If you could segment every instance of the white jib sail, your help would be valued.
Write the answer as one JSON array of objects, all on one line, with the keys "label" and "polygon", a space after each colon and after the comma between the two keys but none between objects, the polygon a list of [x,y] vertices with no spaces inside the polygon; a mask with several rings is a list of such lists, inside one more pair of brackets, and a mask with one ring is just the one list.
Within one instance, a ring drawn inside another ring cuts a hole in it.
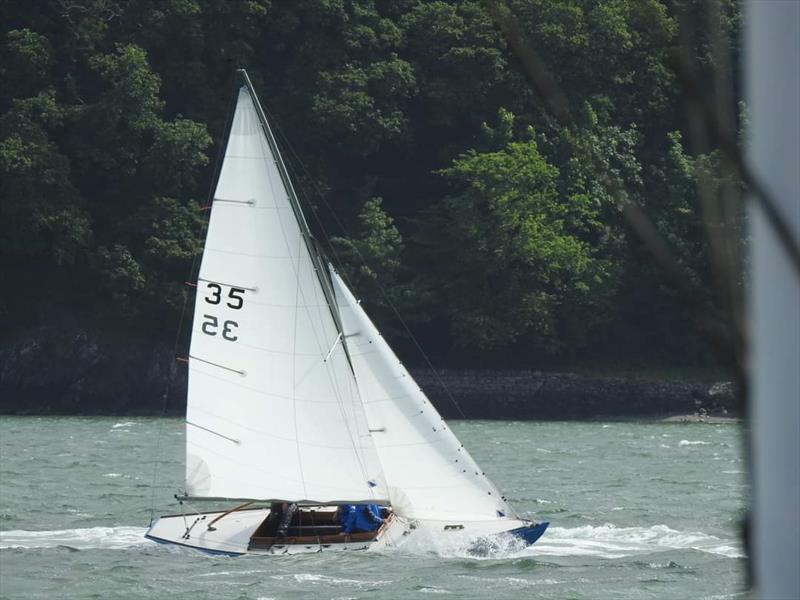
[{"label": "white jib sail", "polygon": [[512,517],[509,507],[499,492],[455,436],[383,338],[339,276],[333,271],[332,276],[343,327],[368,421],[388,485],[390,499],[396,513],[411,518],[439,520],[485,521]]},{"label": "white jib sail", "polygon": [[199,276],[190,350],[187,419],[186,491],[189,496],[327,502],[387,499],[383,478],[355,384],[339,335],[270,146],[248,86],[241,86],[214,199]]}]

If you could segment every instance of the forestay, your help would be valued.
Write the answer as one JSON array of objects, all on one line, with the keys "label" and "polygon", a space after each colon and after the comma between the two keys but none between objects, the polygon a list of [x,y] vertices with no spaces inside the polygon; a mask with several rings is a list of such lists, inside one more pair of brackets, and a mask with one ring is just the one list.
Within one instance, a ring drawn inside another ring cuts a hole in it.
[{"label": "forestay", "polygon": [[506,518],[511,510],[500,494],[449,428],[386,342],[338,275],[331,272],[343,327],[367,417],[386,479],[392,504],[398,514],[413,518],[439,520],[484,521]]},{"label": "forestay", "polygon": [[342,341],[323,290],[286,186],[265,119],[247,84],[240,89],[214,198],[199,276],[189,361],[186,492],[191,496],[324,502],[380,500],[387,498],[383,478]]}]

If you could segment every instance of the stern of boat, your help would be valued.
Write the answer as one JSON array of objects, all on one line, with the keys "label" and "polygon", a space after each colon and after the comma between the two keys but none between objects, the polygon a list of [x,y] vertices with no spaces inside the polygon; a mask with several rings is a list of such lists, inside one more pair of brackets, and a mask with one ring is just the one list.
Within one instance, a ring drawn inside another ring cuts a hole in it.
[{"label": "stern of boat", "polygon": [[240,511],[226,515],[226,511],[165,515],[153,521],[145,535],[146,538],[159,543],[188,547],[214,554],[239,555],[247,553],[251,537],[269,513],[269,509],[261,508]]}]

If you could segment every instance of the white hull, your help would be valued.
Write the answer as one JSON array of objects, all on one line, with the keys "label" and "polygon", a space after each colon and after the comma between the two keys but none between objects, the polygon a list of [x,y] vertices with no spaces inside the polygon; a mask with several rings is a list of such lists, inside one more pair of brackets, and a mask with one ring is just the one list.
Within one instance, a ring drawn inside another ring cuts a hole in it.
[{"label": "white hull", "polygon": [[371,551],[400,546],[412,537],[418,535],[451,537],[460,539],[481,538],[513,531],[531,524],[526,521],[511,519],[464,522],[429,520],[409,520],[395,516],[379,533],[374,540],[332,543],[299,543],[275,544],[267,548],[251,548],[251,537],[270,512],[268,508],[239,510],[223,517],[209,528],[211,522],[225,514],[225,511],[194,514],[164,516],[154,520],[146,534],[147,538],[160,543],[177,545],[212,553],[232,555],[256,554],[279,555],[331,551],[364,550]]},{"label": "white hull", "polygon": [[268,508],[237,511],[222,518],[209,529],[209,524],[215,519],[224,515],[224,511],[195,514],[165,516],[155,520],[151,525],[145,536],[156,542],[183,546],[207,552],[233,555],[254,554],[290,554],[326,551],[362,550],[384,546],[387,537],[395,538],[395,534],[389,534],[395,529],[402,530],[404,526],[394,518],[374,540],[333,543],[303,543],[275,544],[267,548],[251,548],[251,538],[257,529],[270,513]]}]

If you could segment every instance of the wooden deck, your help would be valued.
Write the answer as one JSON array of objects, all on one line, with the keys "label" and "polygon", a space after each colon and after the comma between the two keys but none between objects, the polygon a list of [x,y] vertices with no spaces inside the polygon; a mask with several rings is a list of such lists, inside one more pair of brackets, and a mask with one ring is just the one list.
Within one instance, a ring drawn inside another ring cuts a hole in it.
[{"label": "wooden deck", "polygon": [[369,532],[356,532],[348,534],[341,534],[341,527],[333,521],[334,515],[332,511],[319,512],[312,510],[308,511],[298,510],[289,528],[288,535],[284,537],[270,536],[264,535],[265,522],[261,524],[251,537],[248,549],[252,550],[265,549],[269,548],[276,544],[281,546],[290,545],[328,545],[361,542],[370,542],[376,540],[385,530],[393,518],[393,513],[388,517],[377,530]]}]

